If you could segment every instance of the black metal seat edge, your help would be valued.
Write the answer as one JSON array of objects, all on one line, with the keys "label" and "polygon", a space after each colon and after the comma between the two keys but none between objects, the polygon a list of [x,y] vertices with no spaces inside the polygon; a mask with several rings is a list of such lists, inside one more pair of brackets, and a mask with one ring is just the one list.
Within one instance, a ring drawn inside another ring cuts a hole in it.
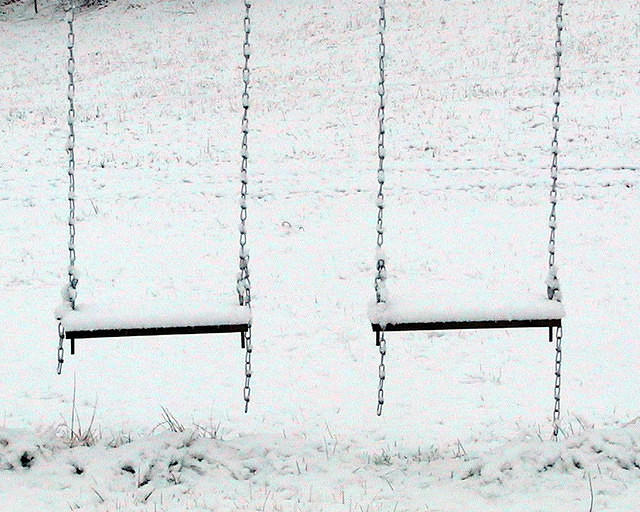
[{"label": "black metal seat edge", "polygon": [[374,332],[387,331],[417,331],[440,330],[502,329],[511,328],[561,327],[561,318],[555,318],[553,319],[495,320],[455,321],[416,322],[389,323],[384,328],[379,324],[371,323]]},{"label": "black metal seat edge", "polygon": [[75,354],[75,339],[92,339],[109,338],[130,337],[153,336],[184,335],[209,334],[232,333],[242,333],[241,342],[242,348],[245,348],[245,334],[249,328],[248,324],[244,323],[242,324],[204,325],[198,326],[144,327],[102,329],[90,330],[70,330],[65,332],[65,337],[71,341],[71,353]]},{"label": "black metal seat edge", "polygon": [[114,328],[106,329],[66,331],[65,335],[67,339],[108,338],[115,337],[156,336],[167,335],[187,335],[198,334],[223,333],[246,332],[248,329],[248,324],[233,324],[190,326],[150,327]]},{"label": "black metal seat edge", "polygon": [[380,336],[381,332],[418,331],[464,330],[493,329],[528,328],[549,328],[549,341],[553,341],[553,328],[562,328],[562,318],[555,318],[553,319],[506,320],[452,321],[428,322],[409,322],[403,323],[387,324],[384,328],[379,324],[372,323],[372,329],[376,334],[376,345],[380,345]]}]

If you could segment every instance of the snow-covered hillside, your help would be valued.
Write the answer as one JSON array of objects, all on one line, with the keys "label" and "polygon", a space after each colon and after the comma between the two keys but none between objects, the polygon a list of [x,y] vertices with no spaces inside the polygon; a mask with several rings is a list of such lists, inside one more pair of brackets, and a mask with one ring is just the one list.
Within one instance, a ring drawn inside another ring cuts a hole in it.
[{"label": "snow-covered hillside", "polygon": [[[251,251],[254,355],[250,414],[243,414],[244,356],[236,335],[78,341],[76,356],[67,355],[62,377],[55,374],[57,338],[54,314],[66,275],[66,27],[62,13],[46,3],[38,16],[14,6],[0,18],[0,327],[0,511],[64,510],[463,511],[589,511],[593,493],[593,510],[629,511],[640,502],[639,360],[640,248],[637,212],[640,205],[640,3],[636,1],[566,0],[560,142],[560,195],[557,258],[567,313],[564,334],[561,442],[550,442],[554,351],[543,330],[389,334],[384,416],[376,417],[378,355],[366,310],[374,296],[377,97],[377,1],[253,1],[248,243]],[[82,11],[76,19],[79,301],[119,300],[135,305],[161,298],[187,303],[235,292],[237,253],[243,4],[239,1],[119,0],[104,8]],[[386,246],[390,283],[462,291],[482,304],[489,288],[545,292],[555,3],[551,1],[445,0],[418,2],[387,0],[387,170]],[[64,437],[70,428],[75,383],[77,418],[85,431],[94,414],[95,446],[69,448]],[[185,429],[168,433],[163,406]]]}]

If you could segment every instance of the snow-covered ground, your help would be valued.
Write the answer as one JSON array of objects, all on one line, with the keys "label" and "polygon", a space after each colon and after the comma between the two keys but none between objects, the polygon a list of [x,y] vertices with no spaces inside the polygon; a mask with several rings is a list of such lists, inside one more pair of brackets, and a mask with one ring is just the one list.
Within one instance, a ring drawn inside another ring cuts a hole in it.
[{"label": "snow-covered ground", "polygon": [[[489,511],[589,511],[593,491],[593,510],[633,511],[640,502],[639,244],[640,170],[640,2],[566,1],[562,92],[558,261],[566,308],[561,442],[549,442],[553,401],[553,350],[543,330],[389,334],[385,415],[375,416],[378,356],[366,311],[373,296],[376,175],[377,1],[275,1],[253,2],[249,231],[253,280],[254,353],[251,412],[243,414],[243,353],[236,335],[78,341],[76,356],[67,356],[62,376],[55,375],[57,338],[54,315],[66,269],[65,28],[61,13],[44,4],[38,17],[16,7],[0,15],[0,300],[0,511],[40,510]],[[103,9],[84,11],[76,19],[79,301],[120,300],[135,305],[159,298],[185,302],[234,293],[237,253],[243,7],[241,2],[121,0]],[[388,156],[386,238],[390,282],[462,291],[482,304],[491,288],[544,293],[553,46],[555,5],[552,1],[442,0],[426,3],[388,0]],[[85,431],[94,413],[95,446],[69,448],[63,436],[70,428],[75,381],[77,414]],[[162,406],[185,427],[185,432],[167,432]]]}]

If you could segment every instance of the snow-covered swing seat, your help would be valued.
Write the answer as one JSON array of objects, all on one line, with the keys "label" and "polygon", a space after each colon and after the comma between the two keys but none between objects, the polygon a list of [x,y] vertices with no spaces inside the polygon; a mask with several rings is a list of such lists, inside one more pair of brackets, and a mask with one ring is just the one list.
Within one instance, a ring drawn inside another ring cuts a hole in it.
[{"label": "snow-covered swing seat", "polygon": [[542,295],[531,292],[518,293],[493,290],[482,290],[481,299],[467,290],[450,290],[444,291],[440,288],[400,291],[396,287],[387,292],[386,302],[374,303],[370,309],[369,314],[373,329],[378,335],[383,331],[450,330],[475,329],[536,328],[547,328],[560,327],[565,313],[562,303],[554,300],[549,300]]},{"label": "snow-covered swing seat", "polygon": [[408,286],[406,290],[399,290],[396,283],[388,291],[387,286],[387,271],[383,246],[384,237],[383,214],[385,206],[384,188],[385,180],[384,162],[385,156],[385,43],[386,23],[385,0],[379,0],[379,70],[378,147],[377,244],[375,288],[376,299],[369,309],[369,317],[380,354],[378,396],[378,416],[382,411],[384,400],[384,382],[386,377],[385,358],[387,347],[385,333],[393,331],[426,331],[480,329],[547,328],[549,333],[549,341],[556,340],[555,378],[554,437],[557,438],[560,409],[560,386],[562,323],[565,312],[562,304],[555,260],[556,250],[555,246],[558,164],[558,142],[561,68],[563,17],[564,0],[557,0],[555,54],[553,103],[555,107],[552,122],[553,127],[550,201],[551,207],[548,223],[550,234],[548,242],[548,275],[546,281],[547,294],[491,292],[483,288],[482,293],[474,294],[472,290],[430,289],[423,287]]},{"label": "snow-covered swing seat", "polygon": [[67,71],[69,79],[67,95],[69,106],[67,119],[69,130],[67,145],[69,188],[68,192],[69,214],[68,222],[69,230],[68,249],[69,253],[68,280],[64,289],[65,301],[56,311],[59,338],[58,353],[58,373],[61,373],[64,357],[64,339],[70,340],[71,354],[75,353],[75,340],[80,339],[231,333],[240,333],[241,345],[245,352],[245,383],[244,390],[245,412],[249,403],[250,389],[252,341],[251,290],[246,228],[247,211],[248,153],[249,66],[250,48],[249,37],[251,29],[250,16],[251,0],[245,0],[243,57],[244,56],[242,104],[243,108],[242,131],[240,220],[239,235],[240,239],[239,268],[236,285],[238,303],[211,304],[212,296],[199,301],[184,302],[164,300],[142,303],[132,303],[125,299],[119,302],[89,304],[77,303],[77,283],[75,237],[76,233],[75,152],[75,135],[74,124],[76,113],[74,103],[75,89],[74,74],[75,68],[74,51],[75,37],[73,29],[76,8],[75,0],[71,0],[66,19],[69,29],[67,44],[68,52]]},{"label": "snow-covered swing seat", "polygon": [[200,304],[179,304],[174,301],[155,300],[146,304],[137,303],[133,306],[125,302],[76,304],[74,309],[67,309],[59,316],[67,339],[71,340],[71,354],[75,352],[75,339],[81,339],[194,334],[231,333],[245,333],[251,321],[251,311],[247,305],[217,304],[204,306]]}]

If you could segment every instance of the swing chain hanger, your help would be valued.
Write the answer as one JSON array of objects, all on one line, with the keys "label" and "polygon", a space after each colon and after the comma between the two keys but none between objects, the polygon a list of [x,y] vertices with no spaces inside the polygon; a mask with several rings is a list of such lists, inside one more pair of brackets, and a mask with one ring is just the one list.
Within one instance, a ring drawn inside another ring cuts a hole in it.
[{"label": "swing chain hanger", "polygon": [[69,131],[66,149],[68,153],[68,167],[69,187],[68,191],[69,213],[68,221],[69,233],[69,241],[68,245],[69,255],[69,260],[68,277],[69,281],[67,298],[72,308],[75,309],[76,289],[78,280],[76,275],[75,266],[76,255],[75,246],[75,237],[76,233],[75,224],[75,169],[76,165],[75,158],[75,132],[74,125],[76,114],[74,103],[75,89],[75,82],[74,78],[75,68],[74,50],[75,38],[73,26],[75,11],[75,0],[71,0],[70,8],[67,14],[67,20],[69,27],[67,46],[69,52],[67,64],[67,69],[69,80],[67,91],[67,96],[69,104],[67,120]]},{"label": "swing chain hanger", "polygon": [[385,147],[385,61],[386,49],[384,35],[386,28],[385,0],[379,0],[380,17],[379,20],[379,34],[380,38],[379,49],[379,76],[378,93],[380,101],[378,111],[379,130],[378,133],[378,148],[377,146],[379,164],[377,174],[377,179],[379,186],[377,197],[377,205],[378,209],[377,220],[377,245],[378,249],[377,260],[377,273],[375,281],[376,295],[376,299],[378,303],[385,302],[385,291],[386,269],[384,255],[382,251],[384,240],[384,227],[383,223],[384,203],[384,191],[385,173],[384,169]]},{"label": "swing chain hanger", "polygon": [[[76,231],[75,226],[75,169],[76,165],[75,158],[75,135],[74,124],[76,115],[74,103],[75,89],[75,82],[74,78],[75,68],[74,50],[75,36],[73,25],[75,14],[75,0],[71,0],[66,16],[69,30],[67,37],[68,56],[67,61],[67,71],[69,79],[67,90],[68,107],[67,122],[69,130],[66,147],[68,155],[68,168],[67,172],[69,180],[68,192],[69,212],[68,222],[69,234],[68,249],[69,253],[68,282],[64,294],[64,300],[68,301],[71,309],[75,309],[76,291],[78,281],[75,268],[76,255],[75,244]],[[64,348],[65,330],[59,319],[58,328],[59,342],[57,354],[57,373],[61,374],[64,361]]]},{"label": "swing chain hanger", "polygon": [[558,0],[558,7],[556,17],[556,29],[555,54],[554,79],[555,77],[554,89],[552,97],[554,105],[554,113],[552,117],[552,121],[553,137],[551,145],[552,160],[550,173],[551,179],[551,187],[549,200],[551,204],[551,209],[549,217],[549,228],[550,230],[548,248],[549,256],[548,261],[549,273],[547,279],[547,295],[550,300],[561,301],[560,287],[557,275],[557,268],[555,264],[555,253],[557,218],[557,202],[558,156],[559,148],[558,137],[560,121],[559,113],[560,103],[561,59],[562,51],[563,7],[565,0]]},{"label": "swing chain hanger", "polygon": [[[386,48],[384,36],[386,28],[385,0],[379,0],[379,6],[380,14],[378,30],[380,38],[379,47],[379,76],[378,93],[380,101],[378,111],[379,130],[378,135],[378,156],[379,164],[377,174],[377,178],[379,186],[377,197],[377,244],[378,250],[376,267],[378,271],[375,280],[376,302],[381,303],[386,302],[386,265],[383,251],[384,235],[383,215],[384,209],[384,190],[385,174],[384,169],[385,147],[385,61]],[[385,361],[386,351],[386,340],[384,330],[380,332],[379,343],[380,363],[378,369],[378,397],[377,416],[381,415],[384,402],[384,383],[386,375]]]},{"label": "swing chain hanger", "polygon": [[[250,77],[249,60],[251,53],[249,38],[251,30],[250,10],[251,6],[251,0],[245,0],[244,35],[243,51],[244,59],[244,65],[242,73],[244,88],[242,95],[242,104],[243,110],[242,125],[241,164],[240,225],[239,229],[240,233],[239,268],[237,283],[238,298],[241,306],[251,307],[251,288],[249,268],[249,255],[246,248],[247,236],[246,231],[247,209],[248,174],[248,143],[249,123],[248,119],[249,101],[249,87]],[[252,374],[251,360],[252,352],[252,327],[250,322],[248,328],[242,336],[242,340],[245,350],[245,382],[243,392],[245,404],[245,413],[248,412],[251,391],[250,382]]]},{"label": "swing chain hanger", "polygon": [[561,380],[562,347],[562,342],[563,332],[561,326],[556,329],[556,343],[555,366],[554,400],[553,425],[553,437],[556,441],[558,435],[560,419]]}]

